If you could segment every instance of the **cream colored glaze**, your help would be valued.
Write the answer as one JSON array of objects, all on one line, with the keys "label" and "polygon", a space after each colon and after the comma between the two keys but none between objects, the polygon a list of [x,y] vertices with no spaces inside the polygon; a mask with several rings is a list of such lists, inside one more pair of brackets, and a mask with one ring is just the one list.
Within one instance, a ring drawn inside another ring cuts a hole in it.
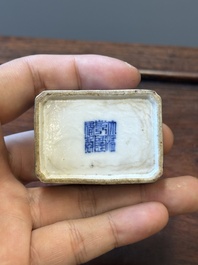
[{"label": "cream colored glaze", "polygon": [[[46,101],[40,102],[39,127],[40,136],[39,141],[40,166],[39,171],[45,175],[46,181],[51,178],[63,180],[79,178],[87,180],[92,179],[100,180],[100,178],[107,180],[116,179],[126,179],[130,180],[141,179],[150,181],[160,172],[161,162],[159,158],[161,155],[161,132],[159,135],[159,130],[161,130],[161,122],[159,118],[158,107],[159,102],[152,93],[145,94],[144,92],[141,98],[141,93],[138,97],[118,98],[114,97],[111,99],[98,97],[89,99],[85,98],[60,99],[50,98]],[[85,153],[84,140],[84,121],[94,121],[97,120],[117,121],[116,152]]]}]

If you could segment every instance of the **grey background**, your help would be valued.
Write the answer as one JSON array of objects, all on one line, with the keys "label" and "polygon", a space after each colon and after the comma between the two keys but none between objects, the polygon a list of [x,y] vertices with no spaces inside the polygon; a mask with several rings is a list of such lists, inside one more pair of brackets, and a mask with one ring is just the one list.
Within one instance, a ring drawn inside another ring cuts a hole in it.
[{"label": "grey background", "polygon": [[0,36],[24,36],[37,37],[58,38],[74,40],[108,41],[117,42],[138,43],[162,45],[173,45],[198,47],[198,1],[194,0],[103,0],[15,0],[0,0]]}]

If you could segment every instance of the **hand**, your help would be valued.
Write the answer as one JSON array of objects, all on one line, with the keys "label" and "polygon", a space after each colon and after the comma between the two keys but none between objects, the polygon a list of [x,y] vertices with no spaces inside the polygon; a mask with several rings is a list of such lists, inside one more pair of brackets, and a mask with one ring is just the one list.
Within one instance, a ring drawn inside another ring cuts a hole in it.
[{"label": "hand", "polygon": [[[0,264],[31,265],[79,264],[94,258],[116,247],[136,242],[157,232],[165,226],[168,220],[168,214],[179,214],[198,210],[198,200],[197,196],[198,182],[194,177],[180,177],[160,180],[154,184],[113,186],[63,186],[27,188],[26,184],[36,180],[34,173],[34,153],[33,132],[27,132],[6,137],[5,142],[1,131],[0,140],[0,259]],[[119,60],[101,56],[62,56],[40,55],[21,58],[0,66],[0,117],[1,123],[6,123],[14,119],[33,105],[35,96],[44,89],[105,89],[134,88],[140,81],[139,73],[135,68]],[[172,145],[173,137],[169,128],[164,124],[164,149],[167,153]]]}]

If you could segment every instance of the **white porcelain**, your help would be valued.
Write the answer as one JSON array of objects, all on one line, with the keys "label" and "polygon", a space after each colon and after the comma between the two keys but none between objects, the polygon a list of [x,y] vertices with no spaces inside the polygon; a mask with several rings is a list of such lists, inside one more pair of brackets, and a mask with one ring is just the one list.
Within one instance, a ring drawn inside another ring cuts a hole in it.
[{"label": "white porcelain", "polygon": [[50,183],[85,184],[112,184],[141,183],[152,182],[156,180],[162,175],[163,163],[162,130],[161,99],[154,91],[146,90],[132,90],[68,91],[59,91],[44,91],[35,99],[35,138],[36,174],[41,181]]}]

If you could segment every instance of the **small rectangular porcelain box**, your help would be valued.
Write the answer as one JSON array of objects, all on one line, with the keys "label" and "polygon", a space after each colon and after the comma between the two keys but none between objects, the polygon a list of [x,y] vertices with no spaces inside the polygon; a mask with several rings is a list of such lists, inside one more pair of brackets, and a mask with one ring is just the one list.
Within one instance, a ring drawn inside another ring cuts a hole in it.
[{"label": "small rectangular porcelain box", "polygon": [[162,175],[163,163],[162,127],[161,98],[154,91],[146,90],[117,90],[59,91],[44,91],[35,99],[35,149],[36,173],[41,182],[52,183],[81,184],[114,184],[143,183],[154,182]]}]

